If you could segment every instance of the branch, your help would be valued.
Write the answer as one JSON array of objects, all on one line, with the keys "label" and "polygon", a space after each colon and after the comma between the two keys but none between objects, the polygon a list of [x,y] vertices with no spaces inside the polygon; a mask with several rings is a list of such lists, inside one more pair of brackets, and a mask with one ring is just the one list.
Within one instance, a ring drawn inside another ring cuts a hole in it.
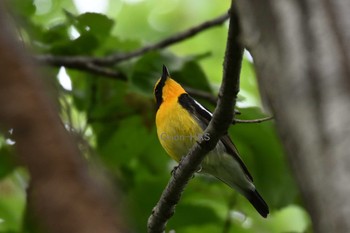
[{"label": "branch", "polygon": [[233,120],[233,124],[238,123],[259,123],[267,121],[274,119],[273,115],[268,117],[257,119],[250,120],[240,119],[235,119]]},{"label": "branch", "polygon": [[[71,62],[70,57],[59,57],[51,55],[42,55],[37,57],[36,57],[39,62],[48,64],[52,66],[60,67],[63,66],[67,68],[70,68],[84,71],[99,75],[101,75],[101,77],[108,78],[116,80],[127,81],[127,77],[123,74],[115,70],[106,67],[100,66],[90,62],[84,64],[83,61],[77,62]],[[217,103],[217,99],[212,93],[192,88],[186,88],[187,91],[191,96],[201,98],[205,100],[214,105]]]},{"label": "branch", "polygon": [[217,97],[216,97],[212,94],[209,92],[204,91],[188,87],[184,88],[186,89],[187,93],[189,93],[191,96],[201,98],[206,100],[210,103],[214,105],[218,104],[217,103]]},{"label": "branch", "polygon": [[45,55],[40,55],[35,57],[38,62],[50,65],[55,67],[59,67],[64,66],[64,67],[78,70],[88,72],[106,77],[113,79],[116,79],[126,81],[127,79],[123,74],[115,70],[101,66],[95,64],[88,59],[88,57],[69,57],[65,56]]},{"label": "branch", "polygon": [[[97,72],[98,73],[101,71],[95,68],[97,67],[92,67],[86,64],[92,64],[102,66],[107,66],[114,65],[120,62],[128,60],[142,55],[146,53],[164,48],[192,37],[205,30],[216,26],[220,25],[226,21],[229,17],[227,13],[211,20],[202,23],[196,26],[179,33],[171,36],[154,44],[149,45],[135,50],[131,52],[122,54],[116,53],[108,56],[102,57],[76,56],[69,56],[43,55],[39,55],[35,57],[38,61],[46,63],[50,65],[57,66],[65,66],[74,69]],[[119,76],[114,74],[108,76]]]},{"label": "branch", "polygon": [[219,139],[227,130],[232,121],[234,114],[233,108],[235,104],[237,94],[239,90],[239,77],[243,52],[243,48],[239,43],[238,37],[240,33],[238,19],[233,6],[233,0],[230,12],[231,19],[230,19],[227,43],[224,64],[223,79],[219,94],[218,104],[213,114],[213,118],[204,132],[204,134],[209,135],[209,140],[206,141],[202,139],[192,147],[188,155],[182,159],[163,193],[162,194],[160,200],[154,208],[148,222],[148,233],[160,233],[164,232],[166,223],[170,217],[174,214],[175,206],[177,204],[186,185],[192,176],[198,169],[206,154],[215,147]]},{"label": "branch", "polygon": [[123,54],[114,54],[101,59],[93,60],[97,64],[104,65],[108,65],[113,64],[136,57],[140,56],[148,52],[158,50],[169,46],[182,41],[188,39],[209,28],[220,25],[226,21],[229,17],[228,13],[224,14],[211,20],[202,23],[185,31],[179,33],[163,40],[157,43],[143,47],[132,52]]},{"label": "branch", "polygon": [[[193,97],[201,98],[216,106],[217,104],[218,98],[211,93],[206,91],[203,91],[198,89],[187,87],[185,89],[187,93],[191,95]],[[235,109],[234,110],[235,115],[241,115],[241,112],[239,110]]]},{"label": "branch", "polygon": [[[100,75],[103,77],[112,79],[117,80],[127,81],[127,77],[123,74],[115,70],[94,64],[95,63],[88,62],[84,63],[84,60],[76,61],[71,61],[70,57],[62,57],[50,55],[42,55],[36,57],[37,61],[53,66],[59,67],[63,66],[67,68],[70,68],[89,72],[95,74]],[[187,92],[192,96],[204,99],[211,103],[211,104],[216,105],[218,99],[214,95],[209,92],[204,91],[192,88],[186,88]]]},{"label": "branch", "polygon": [[[207,29],[220,25],[226,21],[229,17],[228,12],[210,20],[202,23],[177,34],[171,36],[154,44],[149,45],[135,50],[129,53],[119,54],[116,53],[102,58],[85,56],[60,56],[48,54],[35,56],[35,58],[38,62],[56,67],[64,66],[64,67],[78,70],[88,72],[99,75],[103,77],[125,81],[127,80],[127,77],[120,72],[114,69],[105,67],[103,66],[110,66],[118,63],[127,60],[140,56],[148,52],[158,50],[190,38]],[[210,93],[194,89],[192,89],[188,92],[195,97],[199,97],[205,99],[216,106],[217,98]]]}]

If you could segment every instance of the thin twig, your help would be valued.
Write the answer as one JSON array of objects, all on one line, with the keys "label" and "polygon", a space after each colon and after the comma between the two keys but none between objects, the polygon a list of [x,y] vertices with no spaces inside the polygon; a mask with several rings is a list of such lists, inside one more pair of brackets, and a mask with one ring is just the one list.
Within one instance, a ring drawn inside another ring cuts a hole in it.
[{"label": "thin twig", "polygon": [[185,87],[186,91],[193,97],[201,98],[206,100],[210,103],[214,105],[218,104],[217,103],[217,97],[215,96],[209,92],[204,91],[188,87]]},{"label": "thin twig", "polygon": [[243,48],[239,43],[238,37],[240,32],[238,20],[233,7],[234,0],[232,0],[232,5],[230,13],[231,18],[230,20],[227,44],[224,62],[224,68],[223,79],[219,94],[218,104],[214,112],[213,117],[208,126],[204,132],[205,135],[210,135],[209,140],[202,139],[194,145],[188,154],[182,159],[167,186],[163,192],[159,201],[153,210],[148,222],[148,233],[163,233],[168,220],[174,213],[176,204],[179,202],[182,193],[185,187],[193,175],[200,165],[205,156],[210,150],[214,149],[219,139],[227,130],[232,121],[234,114],[233,108],[235,104],[237,93],[239,89],[239,77],[243,52]]},{"label": "thin twig", "polygon": [[260,123],[274,119],[273,115],[268,117],[256,119],[250,119],[252,120],[244,119],[235,119],[233,120],[233,124],[238,123]]}]

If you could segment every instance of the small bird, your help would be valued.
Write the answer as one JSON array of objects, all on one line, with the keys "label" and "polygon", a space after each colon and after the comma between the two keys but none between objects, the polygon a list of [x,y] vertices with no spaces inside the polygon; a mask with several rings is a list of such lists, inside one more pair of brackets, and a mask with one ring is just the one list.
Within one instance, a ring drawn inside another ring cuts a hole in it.
[{"label": "small bird", "polygon": [[[204,140],[209,140],[209,135],[203,135],[204,130],[208,125],[212,117],[211,113],[194,99],[184,90],[180,84],[173,80],[170,76],[167,68],[163,64],[163,72],[161,77],[155,84],[154,92],[157,108],[156,119],[157,133],[161,144],[170,157],[176,161],[179,162],[183,156],[186,156],[190,149],[201,136]],[[225,134],[219,141],[214,149],[208,153],[202,162],[200,172],[212,175],[225,183],[232,188],[236,190],[248,199],[249,201],[260,214],[262,216],[266,218],[269,213],[269,207],[257,191],[253,183],[253,179],[247,168],[241,159],[236,148],[228,134]]]}]

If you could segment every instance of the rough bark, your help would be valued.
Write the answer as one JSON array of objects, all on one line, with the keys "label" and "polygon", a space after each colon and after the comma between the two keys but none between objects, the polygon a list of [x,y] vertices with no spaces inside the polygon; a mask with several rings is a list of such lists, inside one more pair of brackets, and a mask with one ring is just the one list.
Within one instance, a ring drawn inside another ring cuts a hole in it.
[{"label": "rough bark", "polygon": [[279,133],[285,146],[289,161],[300,188],[304,202],[311,216],[315,231],[323,233],[336,232],[350,232],[350,223],[348,219],[350,214],[350,187],[349,183],[350,171],[350,157],[348,148],[350,140],[350,2],[343,0],[299,0],[295,1],[279,0],[237,0],[238,11],[242,22],[243,35],[242,39],[254,57],[260,88],[274,114]]},{"label": "rough bark", "polygon": [[28,57],[12,32],[2,4],[0,4],[0,26],[1,30],[0,37],[0,68],[1,72],[0,81],[0,124],[2,128],[13,129],[13,136],[16,143],[15,145],[18,155],[24,166],[28,168],[31,179],[30,184],[30,191],[28,195],[28,202],[30,213],[40,220],[41,226],[45,226],[48,232],[102,233],[121,232],[122,226],[121,221],[112,205],[110,196],[106,194],[104,189],[94,183],[88,173],[86,165],[81,158],[77,147],[72,138],[66,131],[53,104],[45,94],[43,86],[35,66]]}]

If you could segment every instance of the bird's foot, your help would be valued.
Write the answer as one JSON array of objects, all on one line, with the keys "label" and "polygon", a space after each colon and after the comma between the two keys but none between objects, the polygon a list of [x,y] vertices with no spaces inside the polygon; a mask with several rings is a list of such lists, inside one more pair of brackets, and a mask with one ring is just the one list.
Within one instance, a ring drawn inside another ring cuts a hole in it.
[{"label": "bird's foot", "polygon": [[[182,157],[178,165],[177,166],[173,166],[175,167],[171,170],[171,175],[174,176],[176,175],[176,172],[179,167],[181,163],[184,158],[185,157]],[[195,173],[200,173],[202,170],[202,166],[199,166],[196,171],[192,176],[192,180],[195,176]]]}]

